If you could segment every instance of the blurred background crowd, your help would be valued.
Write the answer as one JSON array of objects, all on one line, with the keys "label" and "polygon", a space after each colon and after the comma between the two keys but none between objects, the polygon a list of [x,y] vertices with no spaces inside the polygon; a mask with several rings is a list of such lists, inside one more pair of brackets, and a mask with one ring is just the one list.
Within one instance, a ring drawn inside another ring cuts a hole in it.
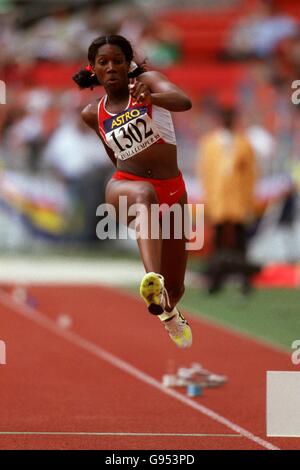
[{"label": "blurred background crowd", "polygon": [[[254,209],[250,219],[246,219],[251,257],[259,263],[275,261],[294,263],[300,259],[299,189],[300,185],[300,106],[293,102],[293,82],[300,77],[300,4],[298,0],[159,0],[104,1],[98,0],[62,0],[58,1],[0,0],[0,79],[6,83],[6,104],[0,104],[0,250],[32,249],[38,243],[81,243],[89,246],[102,243],[96,237],[95,227],[97,222],[95,207],[104,200],[104,186],[113,169],[98,138],[81,122],[80,111],[86,104],[101,95],[102,89],[79,91],[71,79],[74,72],[87,64],[87,49],[92,40],[99,35],[113,33],[124,35],[133,43],[137,61],[146,59],[149,67],[160,70],[190,94],[194,105],[190,112],[174,115],[177,134],[179,163],[187,182],[190,203],[204,202],[205,190],[200,168],[206,136],[221,124],[220,117],[225,109],[235,113],[235,128],[242,130],[252,148],[256,167]],[[208,218],[205,230],[205,245],[201,254],[209,253],[213,245],[213,225]]]}]

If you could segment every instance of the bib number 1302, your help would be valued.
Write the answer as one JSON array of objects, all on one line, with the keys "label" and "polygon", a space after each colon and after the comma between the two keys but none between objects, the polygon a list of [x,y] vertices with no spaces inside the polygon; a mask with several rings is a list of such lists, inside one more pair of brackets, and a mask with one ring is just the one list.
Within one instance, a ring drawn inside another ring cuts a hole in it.
[{"label": "bib number 1302", "polygon": [[[135,120],[135,123],[131,122],[127,124],[126,128],[122,126],[118,131],[118,136],[114,130],[111,135],[115,143],[122,153],[125,149],[129,149],[136,143],[140,143],[149,137],[154,133],[151,127],[147,128],[147,124],[143,118],[139,118]],[[125,148],[120,144],[124,144]],[[128,143],[125,143],[127,139]]]}]

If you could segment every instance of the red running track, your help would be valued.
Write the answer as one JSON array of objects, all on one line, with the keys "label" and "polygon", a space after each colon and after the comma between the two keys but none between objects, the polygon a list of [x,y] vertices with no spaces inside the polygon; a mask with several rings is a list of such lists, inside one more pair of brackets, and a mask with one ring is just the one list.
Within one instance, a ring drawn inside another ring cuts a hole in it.
[{"label": "red running track", "polygon": [[[142,302],[131,296],[113,289],[91,286],[30,286],[29,292],[37,302],[36,310],[14,302],[9,294],[10,288],[0,291],[1,338],[7,345],[7,364],[0,366],[1,385],[0,390],[0,449],[153,449],[157,450],[186,449],[264,449],[269,448],[300,449],[300,439],[267,438],[265,428],[265,379],[267,370],[295,370],[289,355],[236,333],[191,317],[194,337],[193,347],[186,351],[178,350],[170,340],[159,320],[148,314]],[[218,373],[227,374],[229,383],[218,389],[206,389],[202,397],[187,399],[184,389],[164,389],[160,384],[161,378],[171,360],[176,367],[188,366],[195,361]],[[73,320],[72,328],[65,330],[58,326],[57,319],[62,314],[68,314]]]}]

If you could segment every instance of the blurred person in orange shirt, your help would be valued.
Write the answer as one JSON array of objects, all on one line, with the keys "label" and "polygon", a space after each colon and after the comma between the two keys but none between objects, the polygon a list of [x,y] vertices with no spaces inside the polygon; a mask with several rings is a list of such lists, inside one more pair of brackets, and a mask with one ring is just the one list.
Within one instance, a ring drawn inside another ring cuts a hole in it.
[{"label": "blurred person in orange shirt", "polygon": [[212,293],[220,290],[228,273],[241,275],[243,293],[248,293],[251,287],[250,282],[251,269],[246,259],[246,231],[247,225],[253,213],[254,205],[254,189],[256,178],[256,169],[254,152],[246,135],[236,129],[236,111],[232,108],[222,108],[221,117],[222,122],[219,128],[206,136],[201,143],[201,149],[197,163],[197,174],[202,184],[204,193],[205,214],[214,227],[214,240],[213,244],[214,254],[210,262],[207,273],[209,278],[209,292]]}]

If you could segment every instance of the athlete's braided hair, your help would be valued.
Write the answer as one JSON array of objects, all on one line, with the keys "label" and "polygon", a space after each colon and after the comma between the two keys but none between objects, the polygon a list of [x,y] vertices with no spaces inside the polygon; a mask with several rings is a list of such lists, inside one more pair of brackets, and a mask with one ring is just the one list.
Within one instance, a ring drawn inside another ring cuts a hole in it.
[{"label": "athlete's braided hair", "polygon": [[[132,47],[130,43],[127,39],[122,36],[118,35],[108,35],[104,36],[100,36],[93,41],[89,47],[88,52],[88,57],[89,63],[94,65],[97,52],[100,47],[106,44],[116,45],[121,49],[125,56],[126,60],[129,64],[133,61],[133,51]],[[91,89],[100,84],[95,74],[93,74],[90,64],[88,66],[82,69],[71,78],[75,81],[80,88],[91,88]],[[128,77],[132,78],[136,77],[142,73],[146,70],[143,64],[136,66],[133,70],[128,73]]]}]

